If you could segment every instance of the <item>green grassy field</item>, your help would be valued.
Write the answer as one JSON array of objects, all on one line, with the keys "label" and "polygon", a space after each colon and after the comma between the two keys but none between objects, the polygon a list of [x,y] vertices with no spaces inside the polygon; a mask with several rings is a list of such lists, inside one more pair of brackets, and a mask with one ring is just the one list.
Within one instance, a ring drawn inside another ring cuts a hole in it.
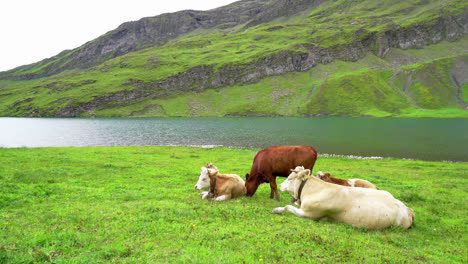
[{"label": "green grassy field", "polygon": [[0,149],[0,263],[263,263],[334,263],[338,262],[385,263],[421,262],[438,263],[468,263],[466,227],[468,163],[433,162],[387,158],[374,160],[319,155],[314,171],[330,171],[334,176],[345,178],[357,177],[369,180],[381,188],[387,190],[416,212],[415,226],[408,230],[393,228],[376,231],[355,228],[343,224],[301,219],[290,214],[272,215],[272,208],[289,204],[290,196],[280,192],[281,199],[279,203],[269,199],[269,186],[263,183],[252,198],[243,197],[226,202],[202,201],[194,187],[202,165],[212,161],[222,172],[238,174],[243,178],[250,168],[257,149],[177,147],[144,147],[33,148]]}]

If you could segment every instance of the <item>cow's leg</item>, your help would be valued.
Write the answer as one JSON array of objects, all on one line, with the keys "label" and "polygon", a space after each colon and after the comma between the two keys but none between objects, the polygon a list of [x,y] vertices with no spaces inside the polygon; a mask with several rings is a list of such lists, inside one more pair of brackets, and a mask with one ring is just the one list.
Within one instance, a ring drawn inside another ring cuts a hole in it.
[{"label": "cow's leg", "polygon": [[227,200],[231,199],[231,195],[222,195],[217,197],[216,196],[215,201],[220,201]]},{"label": "cow's leg", "polygon": [[325,220],[323,217],[323,211],[319,210],[311,211],[309,207],[309,210],[305,211],[301,208],[298,208],[291,205],[286,205],[288,206],[285,206],[284,210],[292,213],[299,217],[303,217],[310,218],[316,220],[324,219]]},{"label": "cow's leg", "polygon": [[272,212],[276,214],[280,214],[284,212],[285,210],[285,208],[283,207],[276,207],[278,208],[274,208]]},{"label": "cow's leg", "polygon": [[290,212],[296,215],[296,216],[303,217],[308,217],[301,208],[297,208],[291,205],[287,205],[284,207],[278,207],[273,209],[273,213],[278,214],[280,214],[286,211]]},{"label": "cow's leg", "polygon": [[209,192],[203,192],[199,194],[202,196],[202,199],[206,199],[209,198]]},{"label": "cow's leg", "polygon": [[271,189],[270,199],[271,197],[271,200],[274,196],[275,194],[276,198],[276,201],[279,201],[279,194],[277,188],[276,180],[275,177],[272,177],[270,181],[269,180]]},{"label": "cow's leg", "polygon": [[302,208],[297,208],[291,205],[286,205],[284,208],[284,210],[292,213],[299,217],[308,217],[310,216],[306,215]]}]

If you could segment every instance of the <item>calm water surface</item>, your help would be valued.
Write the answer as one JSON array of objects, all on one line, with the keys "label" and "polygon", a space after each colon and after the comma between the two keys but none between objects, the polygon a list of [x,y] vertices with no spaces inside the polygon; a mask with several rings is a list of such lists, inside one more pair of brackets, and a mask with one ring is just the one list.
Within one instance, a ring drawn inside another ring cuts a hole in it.
[{"label": "calm water surface", "polygon": [[17,147],[110,146],[177,145],[206,146],[222,146],[263,148],[275,145],[310,145],[315,147],[319,153],[346,155],[393,157],[432,160],[468,161],[468,119],[409,119],[363,118],[157,118],[139,119],[117,118],[93,119],[75,118],[0,118],[0,147],[12,148]]}]

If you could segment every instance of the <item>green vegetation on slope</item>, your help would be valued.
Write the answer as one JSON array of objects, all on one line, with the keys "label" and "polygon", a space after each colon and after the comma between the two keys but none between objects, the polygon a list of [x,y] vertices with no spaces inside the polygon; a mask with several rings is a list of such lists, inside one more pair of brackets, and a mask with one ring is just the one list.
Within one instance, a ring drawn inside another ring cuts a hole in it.
[{"label": "green vegetation on slope", "polygon": [[[89,114],[92,116],[112,117],[121,116],[147,117],[158,116],[261,116],[275,115],[282,116],[324,115],[335,116],[379,116],[460,117],[467,117],[467,111],[459,107],[457,99],[458,90],[453,89],[452,71],[456,62],[462,68],[468,61],[468,56],[444,59],[392,69],[388,62],[370,54],[358,63],[337,61],[324,65],[319,65],[307,72],[292,72],[279,76],[267,77],[255,83],[208,90],[201,92],[191,92],[177,94],[167,99],[148,100],[125,106],[101,108]],[[468,92],[465,87],[461,87],[460,92],[464,97]],[[427,74],[426,68],[431,68],[432,75]]]},{"label": "green vegetation on slope", "polygon": [[[204,95],[196,96],[200,93],[199,84],[195,83],[186,90],[181,91],[177,81],[170,83],[171,87],[160,89],[153,88],[161,81],[181,74],[197,67],[216,73],[225,68],[236,70],[261,61],[266,57],[286,51],[300,54],[306,52],[304,45],[326,48],[331,52],[342,53],[344,47],[397,27],[403,30],[415,25],[428,29],[440,18],[455,16],[466,11],[467,2],[456,0],[434,1],[349,1],[339,0],[325,2],[309,13],[303,13],[298,16],[245,29],[240,28],[221,30],[198,31],[156,48],[148,48],[106,61],[100,65],[87,70],[71,70],[46,78],[24,81],[0,80],[0,116],[55,116],[58,110],[66,106],[78,108],[85,104],[92,104],[97,106],[78,112],[81,116],[168,116],[277,115],[342,115],[357,116],[362,115],[397,116],[427,109],[431,112],[440,109],[441,113],[453,108],[456,116],[468,116],[462,109],[466,103],[466,88],[462,88],[461,100],[454,102],[459,94],[453,91],[456,87],[447,76],[449,69],[445,67],[433,69],[410,69],[418,76],[410,87],[394,85],[387,77],[397,75],[395,67],[385,61],[372,59],[383,65],[383,69],[391,72],[376,72],[374,67],[357,62],[356,66],[338,61],[332,62],[339,65],[347,64],[344,70],[336,68],[337,72],[329,72],[327,78],[310,79],[302,83],[287,79],[293,76],[305,80],[305,76],[323,72],[316,66],[306,73],[289,74],[279,78],[267,76],[257,84],[236,83],[231,87],[226,86],[204,92],[208,96],[213,96],[208,102],[218,107],[197,106],[197,101],[205,101]],[[411,56],[423,59],[415,62],[463,55],[467,53],[467,37],[456,42],[437,44],[437,48],[425,47],[420,53],[426,54]],[[119,93],[131,92],[139,88],[135,83],[146,83],[148,95],[134,99],[123,96],[103,102],[96,102],[101,98]],[[36,66],[29,66],[10,75],[16,78],[26,73],[40,72],[46,65],[68,58],[70,51]],[[279,104],[279,108],[272,105],[278,97],[277,88],[260,84],[271,83],[272,78],[282,82],[273,86],[287,87],[288,91],[279,95],[288,102]],[[258,94],[254,96],[236,98],[230,97],[226,107],[226,101],[217,96],[220,90],[225,94],[245,94],[239,89]],[[397,56],[394,62],[399,66],[410,65],[413,61]],[[315,87],[313,91],[289,85],[296,83],[302,87]],[[299,95],[307,98],[306,102],[293,100]],[[185,98],[195,98],[187,106]],[[348,60],[356,60],[355,55],[349,54]],[[443,81],[432,82],[443,74]],[[323,100],[334,104],[324,105]],[[412,50],[402,51],[410,55]],[[386,57],[393,58],[390,51]],[[445,52],[443,47],[451,47]]]},{"label": "green vegetation on slope", "polygon": [[[412,62],[420,61],[420,57],[427,59],[431,51],[427,54],[412,55],[407,51],[392,52],[384,60],[370,54],[358,62],[335,61],[325,65],[319,65],[306,72],[293,72],[278,76],[267,77],[255,83],[231,86],[199,92],[175,92],[171,97],[160,99],[148,99],[127,104],[115,103],[99,107],[92,112],[83,114],[83,116],[111,117],[126,116],[142,117],[187,116],[266,116],[270,115],[291,116],[313,115],[370,116],[410,116],[433,117],[467,117],[467,112],[459,107],[457,97],[460,91],[460,100],[467,102],[468,91],[466,83],[459,90],[454,89],[453,72],[455,62],[459,64],[458,68],[468,64],[468,56],[441,59],[394,68],[394,58],[401,56],[406,57],[411,56]],[[24,98],[21,85],[8,87],[9,96],[5,96],[0,112],[13,116],[30,111],[30,102],[52,113],[58,108],[70,102],[77,104],[86,102],[91,99],[94,90],[99,84],[94,80],[85,80],[86,74],[69,84],[70,89],[56,84],[55,90],[50,86],[47,96],[35,96],[38,92],[30,91],[30,97]],[[442,49],[448,49],[458,44],[448,42],[435,45]],[[67,97],[54,99],[52,108],[49,101],[53,95],[62,96],[65,92]]]},{"label": "green vegetation on slope", "polygon": [[0,149],[0,263],[99,263],[103,262],[134,263],[253,263],[258,261],[268,263],[305,263],[324,262],[397,263],[422,261],[432,263],[466,263],[467,227],[465,221],[467,208],[465,187],[468,179],[468,164],[394,159],[351,159],[345,157],[319,156],[313,172],[328,171],[337,177],[366,179],[388,191],[416,212],[415,225],[409,231],[396,228],[374,231],[354,228],[345,224],[299,218],[290,214],[274,215],[271,209],[289,204],[290,196],[280,192],[281,202],[269,199],[269,185],[262,184],[255,195],[224,202],[203,201],[193,187],[198,178],[201,166],[210,160],[223,172],[243,175],[250,170],[253,158],[258,150],[246,149],[175,147],[88,147],[84,148],[70,148]]}]

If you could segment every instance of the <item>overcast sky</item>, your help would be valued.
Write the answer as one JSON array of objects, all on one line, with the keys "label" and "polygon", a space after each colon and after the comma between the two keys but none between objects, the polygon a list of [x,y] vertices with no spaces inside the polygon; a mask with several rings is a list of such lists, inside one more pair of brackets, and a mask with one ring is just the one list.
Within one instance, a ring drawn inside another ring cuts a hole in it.
[{"label": "overcast sky", "polygon": [[94,39],[107,32],[116,28],[121,24],[125,22],[138,20],[144,17],[154,16],[165,13],[189,9],[198,10],[207,10],[222,6],[237,1],[234,0],[116,0],[0,0],[0,71],[8,70],[22,65],[30,64],[55,55],[66,49],[74,49],[89,41]]}]

